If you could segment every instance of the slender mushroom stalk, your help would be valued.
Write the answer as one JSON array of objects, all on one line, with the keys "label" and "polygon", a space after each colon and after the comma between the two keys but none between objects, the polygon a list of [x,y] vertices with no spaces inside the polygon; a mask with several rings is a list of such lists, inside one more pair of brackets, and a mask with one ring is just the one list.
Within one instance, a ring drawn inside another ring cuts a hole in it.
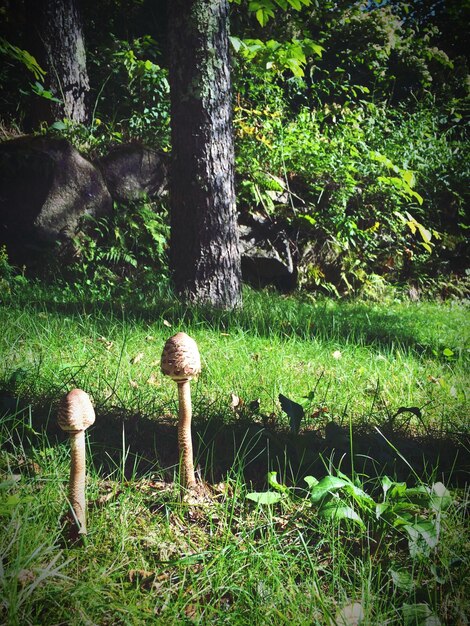
[{"label": "slender mushroom stalk", "polygon": [[73,389],[60,401],[57,420],[60,427],[69,434],[71,450],[71,460],[69,486],[69,498],[78,527],[78,532],[81,536],[87,533],[86,520],[86,507],[85,488],[86,472],[85,449],[85,430],[95,422],[95,412],[89,396],[83,391],[79,389]]},{"label": "slender mushroom stalk", "polygon": [[201,372],[200,356],[196,342],[185,333],[180,332],[167,340],[164,347],[161,360],[161,370],[163,374],[168,376],[174,380],[178,386],[179,415],[178,430],[178,441],[182,484],[187,488],[193,488],[197,484],[194,471],[192,442],[191,435],[191,423],[192,411],[190,385],[190,380]]}]

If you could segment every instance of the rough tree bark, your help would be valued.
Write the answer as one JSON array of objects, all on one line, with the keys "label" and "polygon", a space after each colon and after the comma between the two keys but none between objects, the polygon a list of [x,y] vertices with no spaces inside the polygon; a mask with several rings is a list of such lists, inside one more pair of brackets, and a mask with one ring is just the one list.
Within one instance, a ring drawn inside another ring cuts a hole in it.
[{"label": "rough tree bark", "polygon": [[86,64],[86,53],[83,34],[82,22],[77,0],[27,0],[26,4],[30,18],[32,50],[41,65],[47,72],[45,82],[46,86],[61,103],[46,100],[37,102],[35,114],[36,121],[44,121],[50,122],[66,118],[79,123],[87,123],[89,119],[89,108],[88,97],[90,88]]},{"label": "rough tree bark", "polygon": [[228,0],[172,0],[169,5],[171,115],[172,119],[172,158],[170,174],[171,235],[170,248],[170,261],[176,290],[186,301],[209,304],[222,308],[232,308],[241,304],[241,272],[234,184],[234,159],[231,104],[231,87],[228,42]]}]

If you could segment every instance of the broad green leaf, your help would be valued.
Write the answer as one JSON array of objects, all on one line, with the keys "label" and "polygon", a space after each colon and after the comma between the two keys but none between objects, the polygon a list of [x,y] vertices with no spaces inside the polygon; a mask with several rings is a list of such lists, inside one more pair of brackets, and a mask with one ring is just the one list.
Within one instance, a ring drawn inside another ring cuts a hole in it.
[{"label": "broad green leaf", "polygon": [[7,515],[11,514],[16,507],[20,505],[28,503],[33,500],[32,496],[21,496],[18,494],[12,494],[0,499],[0,515]]},{"label": "broad green leaf", "polygon": [[382,477],[382,487],[384,494],[384,500],[387,496],[387,493],[391,498],[398,497],[404,494],[407,488],[406,483],[402,482],[398,483],[391,480],[388,476]]},{"label": "broad green leaf", "polygon": [[318,484],[314,485],[311,489],[310,497],[312,502],[318,502],[324,498],[328,494],[337,491],[343,487],[348,484],[345,480],[332,476],[327,476],[320,480]]},{"label": "broad green leaf", "polygon": [[410,189],[408,193],[414,197],[417,200],[420,205],[422,205],[424,201],[424,198],[417,192],[411,189]]},{"label": "broad green leaf", "polygon": [[311,476],[306,476],[304,479],[304,480],[310,488],[312,488],[318,484],[319,482],[315,477]]},{"label": "broad green leaf", "polygon": [[404,603],[402,607],[403,622],[404,626],[441,626],[440,620],[432,612],[429,606],[425,603],[409,604]]},{"label": "broad green leaf", "polygon": [[230,43],[231,43],[236,53],[237,51],[237,54],[242,46],[242,42],[240,38],[232,36],[229,36]]},{"label": "broad green leaf", "polygon": [[429,553],[429,549],[434,549],[438,544],[439,539],[437,527],[434,522],[426,521],[421,521],[404,527],[409,536],[409,546],[411,556],[426,555]]},{"label": "broad green leaf", "polygon": [[325,49],[324,47],[318,44],[312,42],[311,44],[310,42],[310,46],[314,53],[318,55],[320,57],[322,57],[322,54]]},{"label": "broad green leaf", "polygon": [[421,486],[411,488],[407,488],[405,493],[408,500],[421,506],[423,506],[429,499],[431,492],[430,488],[424,485],[419,485]]},{"label": "broad green leaf", "polygon": [[385,512],[391,508],[391,505],[385,502],[384,503],[380,503],[376,504],[376,519],[380,519]]},{"label": "broad green leaf", "polygon": [[426,243],[430,242],[432,238],[432,233],[428,230],[421,224],[417,222],[417,225],[422,238]]},{"label": "broad green leaf", "polygon": [[371,496],[365,492],[359,487],[351,483],[345,486],[345,490],[348,491],[361,506],[366,506],[373,507],[375,506],[375,502]]},{"label": "broad green leaf", "polygon": [[403,178],[410,188],[414,187],[415,181],[415,177],[413,172],[408,170],[403,170],[402,173]]},{"label": "broad green leaf", "polygon": [[410,592],[415,588],[415,583],[413,578],[410,572],[406,570],[392,570],[391,568],[390,573],[393,582],[396,587],[402,590]]},{"label": "broad green leaf", "polygon": [[447,580],[447,578],[443,573],[442,568],[441,568],[437,566],[434,563],[430,565],[430,570],[433,576],[435,581],[440,584],[444,584]]},{"label": "broad green leaf", "polygon": [[392,487],[394,483],[393,482],[388,476],[384,476],[382,479],[382,487],[384,494],[384,496],[387,495],[387,491]]},{"label": "broad green leaf", "polygon": [[344,504],[340,501],[336,502],[332,501],[320,508],[319,515],[327,519],[338,520],[348,519],[358,524],[361,528],[365,530],[365,524],[356,512],[350,507]]},{"label": "broad green leaf", "polygon": [[300,214],[297,216],[308,222],[312,226],[317,224],[317,220],[313,217],[307,214]]},{"label": "broad green leaf", "polygon": [[282,499],[282,494],[273,492],[268,491],[264,492],[254,492],[246,494],[246,498],[258,504],[263,505],[270,505],[274,504],[278,502]]},{"label": "broad green leaf", "polygon": [[258,9],[260,10],[256,11],[256,17],[261,26],[265,26],[269,18],[262,9]]},{"label": "broad green leaf", "polygon": [[448,508],[452,505],[453,499],[450,493],[447,489],[442,482],[438,482],[432,485],[431,502],[431,506],[436,512],[449,509]]},{"label": "broad green leaf", "polygon": [[42,69],[34,57],[28,51],[21,49],[7,41],[2,37],[0,37],[0,53],[6,54],[11,58],[15,59],[22,63],[34,76],[38,80],[42,80],[46,75],[46,71]]},{"label": "broad green leaf", "polygon": [[67,125],[62,121],[57,121],[52,124],[51,124],[50,128],[52,129],[61,131],[66,129],[67,127]]}]

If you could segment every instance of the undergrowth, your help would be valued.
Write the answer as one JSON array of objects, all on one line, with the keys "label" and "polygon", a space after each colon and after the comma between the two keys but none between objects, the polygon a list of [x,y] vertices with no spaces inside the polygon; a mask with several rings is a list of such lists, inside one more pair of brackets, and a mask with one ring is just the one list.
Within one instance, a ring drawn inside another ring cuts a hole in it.
[{"label": "undergrowth", "polygon": [[[468,457],[467,390],[468,367],[467,308],[464,303],[385,303],[310,301],[245,290],[245,308],[229,313],[187,308],[161,291],[147,302],[88,302],[59,290],[29,283],[27,290],[16,288],[2,297],[0,349],[0,512],[1,622],[12,625],[61,623],[74,624],[216,623],[239,624],[465,624],[468,617]],[[192,385],[194,408],[193,435],[199,479],[207,485],[205,499],[195,502],[181,496],[177,468],[176,385],[162,377],[158,364],[165,339],[179,330],[187,331],[199,343],[204,373]],[[54,423],[58,397],[73,387],[83,387],[93,398],[98,419],[88,435],[88,471],[89,534],[84,545],[69,544],[63,521],[67,512],[68,444]]]},{"label": "undergrowth", "polygon": [[243,457],[221,483],[210,486],[204,501],[193,503],[181,497],[177,482],[162,481],[162,469],[156,465],[147,475],[124,477],[122,470],[128,451],[125,441],[115,466],[104,472],[102,462],[107,450],[91,443],[88,448],[89,466],[88,494],[89,510],[89,532],[84,546],[68,543],[63,521],[67,509],[68,443],[56,443],[41,434],[33,446],[28,445],[29,425],[17,415],[2,419],[0,433],[2,446],[0,508],[3,529],[0,535],[2,622],[11,625],[60,623],[75,624],[216,623],[239,624],[464,624],[468,610],[468,527],[466,523],[468,490],[453,491],[426,475],[407,484],[384,477],[375,481],[357,473],[351,480],[328,462],[317,478],[311,476],[288,488],[270,473],[268,489],[254,493],[243,479]]}]

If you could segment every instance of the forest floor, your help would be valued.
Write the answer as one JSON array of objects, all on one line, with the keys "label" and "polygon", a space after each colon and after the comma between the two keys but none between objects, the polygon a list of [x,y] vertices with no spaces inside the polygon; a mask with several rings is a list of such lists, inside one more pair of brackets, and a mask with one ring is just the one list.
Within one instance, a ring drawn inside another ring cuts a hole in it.
[{"label": "forest floor", "polygon": [[[470,618],[469,579],[468,481],[470,468],[470,436],[468,424],[469,309],[464,303],[345,302],[317,301],[246,291],[244,310],[229,313],[191,310],[167,298],[144,307],[66,301],[45,290],[0,304],[0,472],[0,622],[7,624],[269,624],[467,624]],[[186,492],[178,483],[176,384],[161,375],[159,365],[164,340],[182,329],[198,342],[203,368],[199,380],[192,382],[195,461],[201,488],[197,494]],[[67,498],[69,444],[54,422],[59,398],[74,386],[86,390],[94,401],[97,421],[87,434],[89,533],[82,543],[71,540]]]}]

